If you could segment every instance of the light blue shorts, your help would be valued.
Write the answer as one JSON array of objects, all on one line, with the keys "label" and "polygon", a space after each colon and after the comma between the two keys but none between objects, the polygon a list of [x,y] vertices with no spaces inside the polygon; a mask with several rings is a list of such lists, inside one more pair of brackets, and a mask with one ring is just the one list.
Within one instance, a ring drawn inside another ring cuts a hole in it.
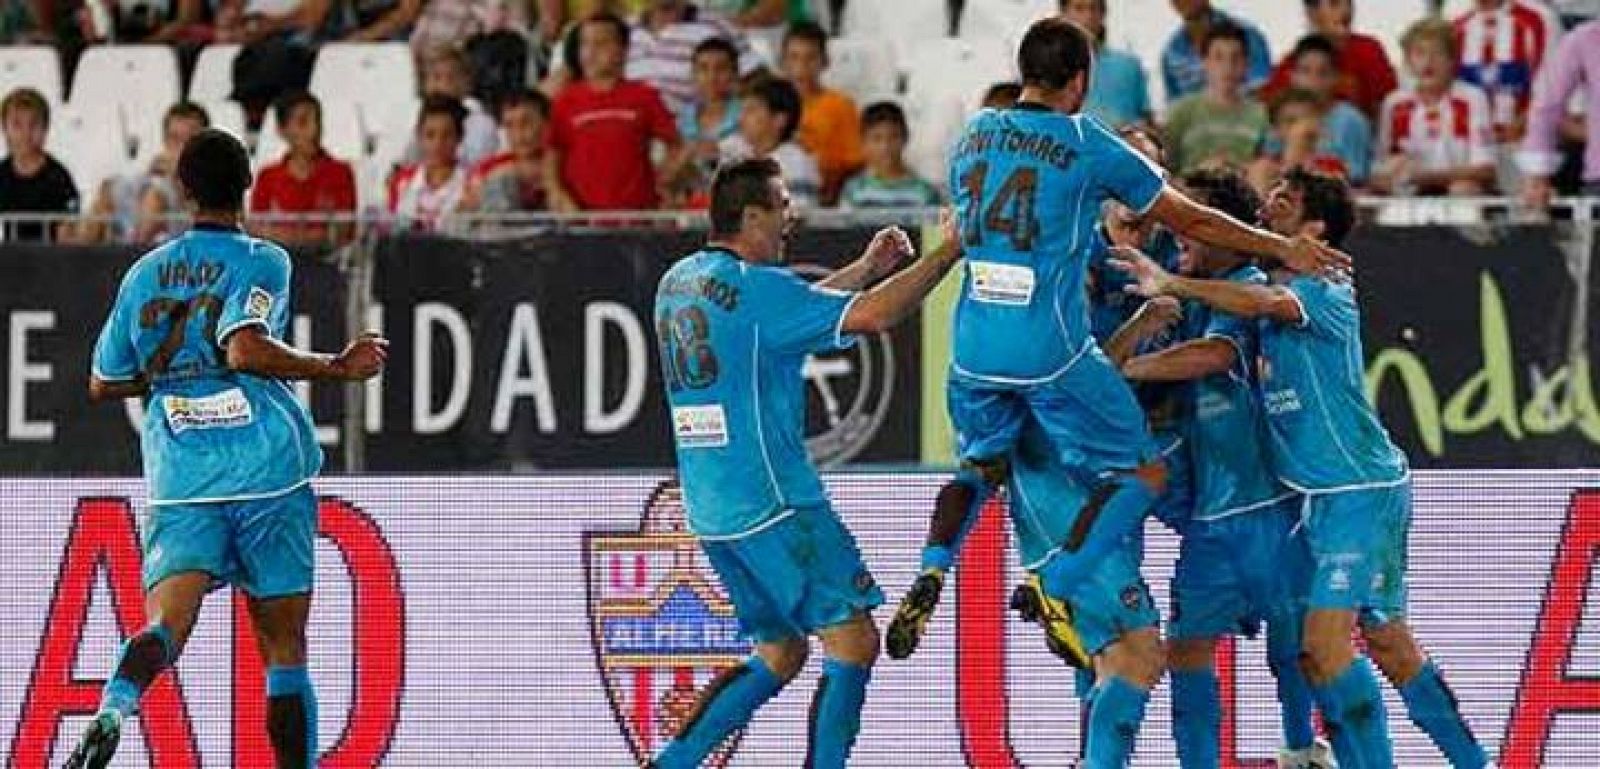
[{"label": "light blue shorts", "polygon": [[1303,619],[1312,566],[1304,530],[1296,530],[1300,499],[1292,498],[1268,508],[1212,521],[1191,521],[1184,531],[1173,581],[1170,636],[1176,639],[1214,639],[1236,634],[1252,637],[1258,633],[1262,622],[1271,622],[1297,634]]},{"label": "light blue shorts", "polygon": [[212,575],[219,585],[232,584],[254,598],[271,598],[310,593],[314,583],[314,547],[317,529],[317,498],[308,483],[289,493],[261,500],[153,506],[144,520],[142,581],[146,592],[173,574],[201,571]]},{"label": "light blue shorts", "polygon": [[1387,487],[1305,496],[1302,518],[1315,570],[1308,603],[1311,609],[1353,610],[1360,612],[1362,624],[1377,627],[1405,616],[1408,536],[1411,512],[1411,488],[1409,480]]}]

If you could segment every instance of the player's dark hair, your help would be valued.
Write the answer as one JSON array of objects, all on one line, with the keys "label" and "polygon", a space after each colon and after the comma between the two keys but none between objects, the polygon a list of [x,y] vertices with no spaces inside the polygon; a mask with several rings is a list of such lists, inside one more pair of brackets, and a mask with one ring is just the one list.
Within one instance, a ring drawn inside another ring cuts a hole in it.
[{"label": "player's dark hair", "polygon": [[1062,17],[1051,17],[1033,23],[1024,35],[1018,50],[1017,61],[1023,84],[1055,91],[1063,89],[1081,73],[1087,73],[1092,65],[1092,39],[1089,33],[1076,24]]},{"label": "player's dark hair", "polygon": [[1303,36],[1295,45],[1289,57],[1290,62],[1297,63],[1302,56],[1310,54],[1321,54],[1327,56],[1331,62],[1337,62],[1337,48],[1334,42],[1328,35],[1314,33]]},{"label": "player's dark hair", "polygon": [[1239,44],[1240,50],[1248,54],[1249,48],[1249,39],[1243,28],[1233,23],[1224,21],[1213,25],[1208,29],[1203,37],[1200,52],[1202,57],[1208,55],[1212,45],[1220,41],[1233,41]]},{"label": "player's dark hair", "polygon": [[1207,166],[1184,175],[1183,182],[1190,196],[1202,203],[1225,213],[1242,222],[1251,223],[1257,221],[1262,204],[1261,198],[1243,174],[1234,168],[1223,166]]},{"label": "player's dark hair", "polygon": [[1323,226],[1323,236],[1333,247],[1340,247],[1355,225],[1356,211],[1354,199],[1349,184],[1342,178],[1324,174],[1301,167],[1294,167],[1287,171],[1283,177],[1290,187],[1301,194],[1305,220],[1321,222]]},{"label": "player's dark hair", "polygon": [[813,43],[819,50],[825,63],[828,61],[828,34],[816,21],[795,21],[786,31],[782,41],[781,51],[786,51],[791,42],[799,41]]},{"label": "player's dark hair", "polygon": [[293,89],[282,94],[274,103],[273,108],[276,119],[280,127],[287,124],[296,109],[302,106],[310,106],[315,113],[319,124],[322,119],[322,105],[315,95],[304,89]]},{"label": "player's dark hair", "polygon": [[172,105],[164,114],[162,124],[164,128],[174,120],[185,119],[197,121],[202,128],[209,127],[211,123],[209,115],[205,109],[196,103],[188,101],[181,101]]},{"label": "player's dark hair", "polygon": [[771,180],[782,176],[781,168],[776,161],[769,157],[745,159],[719,167],[711,180],[710,205],[711,233],[712,238],[736,235],[741,231],[744,211],[748,205],[770,210],[776,203],[773,198]]},{"label": "player's dark hair", "polygon": [[863,110],[861,118],[861,127],[863,132],[876,125],[890,125],[897,129],[903,138],[909,135],[909,128],[904,110],[897,103],[886,101],[880,101],[869,105]]},{"label": "player's dark hair", "polygon": [[243,209],[244,194],[253,182],[249,154],[240,140],[224,130],[207,127],[191,137],[182,150],[177,165],[177,174],[186,194],[201,211],[232,213]]},{"label": "player's dark hair", "polygon": [[449,118],[453,124],[458,138],[464,135],[464,128],[467,111],[459,99],[453,97],[440,95],[424,97],[417,119],[417,126],[419,130],[429,117],[442,116]]},{"label": "player's dark hair", "polygon": [[718,53],[726,55],[737,71],[740,58],[738,49],[732,42],[725,37],[719,36],[713,36],[702,41],[693,49],[691,61],[697,60],[701,55],[709,53]]},{"label": "player's dark hair", "polygon": [[787,79],[768,77],[757,79],[746,88],[745,96],[760,101],[770,111],[787,116],[787,120],[780,139],[781,143],[791,140],[798,128],[802,111],[802,102],[798,91]]},{"label": "player's dark hair", "polygon": [[499,105],[500,112],[502,117],[506,111],[515,107],[529,106],[546,119],[550,116],[551,103],[548,97],[543,93],[535,89],[523,88],[511,91],[502,96]]},{"label": "player's dark hair", "polygon": [[985,92],[982,102],[985,106],[1009,106],[1015,104],[1020,98],[1022,87],[1020,83],[1013,81],[1005,81],[992,84]]},{"label": "player's dark hair", "polygon": [[598,23],[612,27],[618,42],[624,48],[629,47],[631,30],[627,22],[615,14],[607,12],[601,12],[592,15],[583,20],[582,24]]}]

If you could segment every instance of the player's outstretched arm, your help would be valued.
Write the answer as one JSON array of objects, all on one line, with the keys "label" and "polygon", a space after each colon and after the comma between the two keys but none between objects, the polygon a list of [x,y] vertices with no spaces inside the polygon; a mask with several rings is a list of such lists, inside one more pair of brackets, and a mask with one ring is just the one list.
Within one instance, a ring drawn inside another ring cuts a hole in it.
[{"label": "player's outstretched arm", "polygon": [[1104,346],[1104,352],[1119,367],[1134,355],[1141,344],[1169,328],[1182,317],[1181,303],[1171,297],[1155,297],[1141,305],[1137,312],[1108,338]]},{"label": "player's outstretched arm", "polygon": [[1304,312],[1301,303],[1290,290],[1281,286],[1248,284],[1231,281],[1199,279],[1173,275],[1143,254],[1127,249],[1117,249],[1114,258],[1107,261],[1111,266],[1128,274],[1134,281],[1125,290],[1149,298],[1164,296],[1195,300],[1228,314],[1248,318],[1266,317],[1281,322],[1299,325],[1304,323]]},{"label": "player's outstretched arm", "polygon": [[310,379],[358,381],[370,378],[382,370],[387,354],[388,340],[374,333],[364,334],[349,343],[341,353],[334,355],[298,350],[274,338],[258,326],[247,326],[229,335],[225,343],[228,368],[233,370],[265,377],[290,380]]},{"label": "player's outstretched arm", "polygon": [[880,333],[894,327],[937,286],[960,257],[959,240],[954,216],[947,210],[942,213],[940,224],[942,235],[940,246],[916,260],[912,265],[863,294],[851,306],[841,326],[846,334]]},{"label": "player's outstretched arm", "polygon": [[1244,223],[1219,210],[1200,204],[1168,185],[1158,196],[1148,214],[1175,232],[1214,247],[1256,255],[1274,260],[1293,270],[1304,274],[1343,273],[1350,269],[1353,260],[1346,254],[1305,234],[1289,238]]},{"label": "player's outstretched arm", "polygon": [[825,287],[845,291],[858,291],[863,290],[895,269],[903,258],[915,252],[908,235],[900,227],[888,227],[878,231],[860,256],[846,266],[836,271],[819,284]]},{"label": "player's outstretched arm", "polygon": [[1131,358],[1121,365],[1122,374],[1130,380],[1149,382],[1178,382],[1195,380],[1214,374],[1224,373],[1232,369],[1238,358],[1237,348],[1229,342],[1219,338],[1205,338],[1191,340],[1154,352]]}]

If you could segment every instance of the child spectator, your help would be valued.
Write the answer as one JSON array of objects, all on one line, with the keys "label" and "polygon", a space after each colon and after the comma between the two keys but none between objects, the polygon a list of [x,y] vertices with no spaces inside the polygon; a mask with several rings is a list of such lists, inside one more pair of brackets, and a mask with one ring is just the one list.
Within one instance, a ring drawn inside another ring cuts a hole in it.
[{"label": "child spectator", "polygon": [[[465,129],[461,143],[461,164],[470,166],[499,151],[499,130],[494,119],[479,100],[471,95],[472,86],[470,64],[464,52],[458,47],[451,46],[435,50],[425,61],[423,69],[423,96],[441,96],[458,100],[466,110]],[[419,154],[414,144],[407,154],[408,159],[415,160]]]},{"label": "child spectator", "polygon": [[1347,171],[1345,177],[1354,184],[1362,184],[1368,178],[1371,160],[1372,126],[1360,111],[1346,102],[1337,99],[1336,90],[1339,77],[1335,47],[1332,40],[1322,35],[1308,35],[1300,40],[1290,58],[1292,65],[1291,83],[1293,88],[1308,92],[1317,99],[1316,111],[1321,116],[1320,151],[1339,157]]},{"label": "child spectator", "polygon": [[828,66],[827,35],[821,27],[813,22],[800,22],[791,26],[784,38],[782,49],[783,72],[802,97],[802,108],[798,136],[799,145],[815,158],[822,176],[821,202],[826,206],[833,203],[844,180],[860,166],[862,161],[859,116],[854,102],[847,94],[823,86],[821,78]]},{"label": "child spectator", "polygon": [[[673,118],[653,87],[622,78],[627,54],[629,26],[615,15],[601,14],[587,19],[580,27],[580,54],[583,79],[566,86],[552,103],[547,160],[547,188],[551,209],[562,213],[583,210],[639,210],[656,208],[662,199],[656,180],[674,180],[685,157]],[[668,155],[659,176],[650,161],[650,140],[664,142]]]},{"label": "child spectator", "polygon": [[1270,51],[1265,37],[1258,27],[1213,7],[1211,0],[1171,0],[1171,6],[1182,20],[1182,25],[1170,37],[1161,54],[1161,65],[1166,99],[1169,105],[1185,97],[1199,93],[1205,88],[1207,79],[1204,64],[1206,43],[1214,27],[1225,26],[1239,30],[1246,42],[1248,61],[1247,89],[1253,89],[1265,83],[1271,69]]},{"label": "child spectator", "polygon": [[699,43],[693,54],[695,96],[678,115],[677,124],[689,158],[679,185],[685,189],[689,208],[701,208],[711,177],[720,159],[720,142],[738,132],[741,102],[737,97],[738,51],[728,40],[714,37]]},{"label": "child spectator", "polygon": [[1270,111],[1272,132],[1266,144],[1266,151],[1251,164],[1248,175],[1252,185],[1259,191],[1269,190],[1290,168],[1302,168],[1345,179],[1350,176],[1350,169],[1341,157],[1327,149],[1327,120],[1324,101],[1317,93],[1293,87],[1273,100]]},{"label": "child spectator", "polygon": [[792,200],[796,206],[816,206],[821,182],[816,161],[793,140],[800,119],[801,103],[797,90],[786,80],[763,77],[745,91],[741,111],[739,133],[723,142],[721,150],[724,163],[751,157],[771,157],[779,163]]},{"label": "child spectator", "polygon": [[1134,122],[1149,122],[1151,112],[1146,76],[1138,57],[1132,53],[1114,49],[1106,44],[1107,0],[1059,0],[1058,8],[1066,17],[1089,32],[1095,40],[1094,61],[1084,110],[1114,128]]},{"label": "child spectator", "polygon": [[1244,93],[1248,62],[1248,39],[1243,31],[1231,25],[1219,24],[1211,27],[1202,46],[1206,78],[1205,89],[1178,102],[1170,110],[1166,132],[1172,168],[1181,176],[1201,166],[1217,162],[1240,166],[1251,162],[1267,133],[1268,121],[1264,107]]},{"label": "child spectator", "polygon": [[466,184],[466,171],[459,163],[459,149],[467,110],[458,101],[446,96],[429,96],[424,99],[417,123],[417,141],[421,149],[421,163],[399,169],[389,183],[389,209],[398,219],[424,229],[436,229],[443,218],[459,210]]},{"label": "child spectator", "polygon": [[1384,101],[1378,127],[1377,152],[1380,159],[1370,181],[1371,188],[1378,193],[1477,195],[1491,189],[1495,178],[1495,159],[1489,102],[1483,90],[1455,79],[1456,39],[1449,23],[1432,18],[1412,25],[1402,37],[1405,63],[1416,85],[1395,91]]},{"label": "child spectator", "polygon": [[143,243],[153,241],[166,227],[166,217],[182,209],[181,197],[176,184],[176,164],[183,147],[192,136],[210,125],[209,117],[204,109],[190,102],[181,102],[169,108],[163,118],[162,148],[145,171],[112,177],[100,185],[85,217],[69,239],[78,243],[91,244],[111,240]]},{"label": "child spectator", "polygon": [[1549,8],[1541,3],[1522,0],[1475,0],[1475,8],[1455,20],[1455,43],[1461,80],[1484,89],[1489,99],[1496,143],[1518,142],[1522,136],[1533,83],[1547,54],[1554,51],[1561,31],[1560,21]]},{"label": "child spectator", "polygon": [[[1382,101],[1397,85],[1396,73],[1381,42],[1377,38],[1353,31],[1354,0],[1303,0],[1310,34],[1323,36],[1331,42],[1334,50],[1334,65],[1337,73],[1332,92],[1334,98],[1348,102],[1360,110],[1369,121],[1376,119]],[[1260,98],[1268,102],[1290,87],[1296,58],[1292,53],[1276,66],[1269,81],[1260,94]]]},{"label": "child spectator", "polygon": [[632,34],[626,68],[627,77],[654,86],[671,112],[680,116],[690,101],[695,98],[694,55],[701,43],[711,39],[721,39],[733,47],[737,75],[749,75],[761,66],[742,31],[723,18],[702,11],[697,5],[686,0],[655,0],[642,15]]},{"label": "child spectator", "polygon": [[508,95],[501,107],[502,122],[508,150],[480,162],[469,175],[463,209],[489,213],[500,213],[543,210],[547,207],[544,172],[545,156],[545,132],[551,104],[541,92],[524,90]]},{"label": "child spectator", "polygon": [[890,102],[879,102],[868,106],[861,117],[863,154],[866,162],[865,168],[845,183],[841,199],[841,205],[854,208],[906,208],[938,205],[941,199],[937,188],[908,169],[903,156],[909,133],[905,115],[899,106]]},{"label": "child spectator", "polygon": [[[0,161],[0,214],[67,214],[77,212],[79,205],[79,193],[68,170],[44,149],[50,116],[49,105],[37,90],[25,87],[13,90],[0,103],[0,122],[3,126],[8,156]],[[5,228],[4,240],[39,241],[45,239],[46,228],[38,223],[20,223]],[[51,227],[51,234],[69,228]]]},{"label": "child spectator", "polygon": [[265,237],[287,243],[303,243],[339,240],[348,228],[338,227],[332,231],[323,223],[272,220],[272,215],[295,214],[352,214],[357,208],[356,178],[350,164],[329,156],[322,145],[322,115],[320,102],[308,91],[293,91],[280,98],[274,107],[280,135],[287,147],[284,157],[260,171],[250,197],[250,213],[267,215],[266,219],[253,227]]}]

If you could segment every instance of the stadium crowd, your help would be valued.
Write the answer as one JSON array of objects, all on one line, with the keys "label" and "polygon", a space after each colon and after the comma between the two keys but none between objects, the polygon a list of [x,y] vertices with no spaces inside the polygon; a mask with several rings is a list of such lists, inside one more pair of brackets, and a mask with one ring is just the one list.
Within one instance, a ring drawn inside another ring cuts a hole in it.
[{"label": "stadium crowd", "polygon": [[[922,125],[892,93],[853,93],[829,85],[831,35],[816,17],[839,19],[844,2],[809,0],[125,0],[34,0],[8,3],[0,21],[0,44],[48,44],[60,51],[68,73],[80,52],[95,44],[164,43],[175,47],[185,79],[206,46],[238,43],[229,97],[241,107],[248,137],[281,149],[281,156],[261,158],[250,202],[255,214],[354,214],[363,204],[361,158],[337,157],[322,144],[326,105],[308,90],[319,45],[331,42],[410,41],[420,93],[407,147],[375,173],[379,190],[369,204],[424,229],[460,212],[593,211],[703,208],[710,171],[732,159],[768,155],[778,161],[798,202],[813,206],[910,207],[938,204],[946,188],[942,164],[910,160],[907,145]],[[1559,13],[1541,0],[1477,0],[1457,18],[1420,18],[1402,34],[1399,73],[1378,38],[1357,31],[1355,0],[1304,0],[1305,34],[1287,52],[1273,52],[1259,27],[1200,0],[1170,0],[1179,22],[1158,56],[1144,58],[1105,43],[1108,0],[1059,0],[1058,10],[1101,40],[1086,109],[1114,128],[1153,127],[1179,176],[1215,162],[1239,166],[1263,190],[1292,167],[1337,173],[1374,195],[1519,195],[1530,206],[1546,206],[1554,193],[1592,191],[1600,179],[1600,114],[1568,108],[1600,97],[1600,46],[1591,3],[1564,1]],[[171,168],[182,141],[211,122],[203,104],[166,104],[159,149],[138,172],[78,181],[45,149],[54,106],[39,91],[23,85],[3,96],[6,159],[0,163],[0,211],[88,215],[53,232],[60,241],[152,241],[164,235],[163,217],[177,210]],[[324,224],[282,223],[269,234],[288,241],[322,240],[339,231]],[[985,106],[1003,105],[1016,90],[998,82],[981,99]],[[1152,109],[1151,78],[1160,77],[1167,107]],[[10,227],[11,238],[38,238],[44,232]]]}]

